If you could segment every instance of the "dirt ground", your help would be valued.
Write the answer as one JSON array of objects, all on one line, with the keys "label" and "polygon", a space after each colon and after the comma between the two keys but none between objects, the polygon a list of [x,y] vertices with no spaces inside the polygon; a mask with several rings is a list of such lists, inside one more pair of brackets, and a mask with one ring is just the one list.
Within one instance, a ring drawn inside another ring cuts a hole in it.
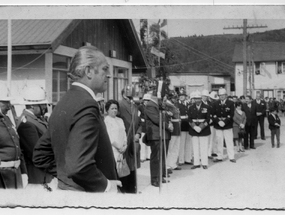
[{"label": "dirt ground", "polygon": [[[284,210],[285,202],[285,132],[284,130],[285,118],[281,117],[282,124],[281,131],[281,148],[271,148],[270,137],[267,120],[265,120],[266,140],[261,140],[260,137],[255,141],[256,150],[248,150],[243,153],[236,153],[237,163],[231,163],[226,157],[223,162],[217,163],[209,162],[209,168],[205,170],[201,168],[192,170],[190,165],[183,165],[181,171],[174,171],[170,178],[170,183],[163,185],[161,192],[156,188],[150,185],[149,161],[142,163],[142,167],[138,171],[138,184],[139,194],[97,194],[69,191],[59,191],[54,187],[53,192],[48,192],[40,186],[33,186],[29,185],[25,190],[0,190],[0,207],[12,207],[23,206],[25,211],[32,207],[46,207],[50,208],[67,207],[72,207],[87,208],[94,207],[98,210],[103,210],[102,212],[111,212],[112,208],[118,209],[129,208],[129,209],[136,208],[136,213],[140,214],[144,208],[163,209],[174,209],[172,210],[163,210],[166,214],[179,210],[179,214],[192,209],[196,214],[210,208],[211,214],[230,212],[226,209],[233,209],[237,212],[241,209],[250,209],[256,211],[264,209],[268,211]],[[6,209],[0,209],[1,214]],[[116,213],[122,211],[115,209]],[[109,211],[103,211],[108,207]]]}]

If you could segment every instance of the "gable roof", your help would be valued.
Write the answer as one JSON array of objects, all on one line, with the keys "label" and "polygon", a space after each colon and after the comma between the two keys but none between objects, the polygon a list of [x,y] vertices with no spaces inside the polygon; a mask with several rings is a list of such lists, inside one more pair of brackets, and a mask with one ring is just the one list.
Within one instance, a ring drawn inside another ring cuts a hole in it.
[{"label": "gable roof", "polygon": [[[254,42],[256,43],[251,43],[251,47],[254,62],[255,61],[261,62],[272,61],[284,61],[285,59],[285,43],[275,42]],[[243,44],[236,44],[235,48],[232,61],[235,62],[243,62]]]},{"label": "gable roof", "polygon": [[[13,46],[40,45],[51,45],[54,40],[70,25],[73,20],[12,20],[11,30],[12,32],[12,42]],[[7,46],[7,40],[8,24],[7,20],[0,20],[0,46]]]}]

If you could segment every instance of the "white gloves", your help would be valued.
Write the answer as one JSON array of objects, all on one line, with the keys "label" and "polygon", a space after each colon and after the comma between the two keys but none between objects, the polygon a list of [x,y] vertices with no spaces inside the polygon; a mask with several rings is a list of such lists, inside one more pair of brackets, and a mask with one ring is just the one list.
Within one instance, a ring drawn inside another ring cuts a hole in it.
[{"label": "white gloves", "polygon": [[202,129],[198,126],[194,126],[193,130],[194,129],[197,133],[200,133]]},{"label": "white gloves", "polygon": [[21,176],[22,178],[23,188],[27,188],[26,187],[28,184],[28,178],[27,174],[22,174]]},{"label": "white gloves", "polygon": [[226,124],[222,121],[219,121],[218,123],[220,127],[224,127],[225,125]]}]

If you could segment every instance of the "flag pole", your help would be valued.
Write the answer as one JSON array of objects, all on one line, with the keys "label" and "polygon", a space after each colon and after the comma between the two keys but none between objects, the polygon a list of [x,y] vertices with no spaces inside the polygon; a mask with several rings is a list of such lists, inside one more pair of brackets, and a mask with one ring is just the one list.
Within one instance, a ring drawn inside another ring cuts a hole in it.
[{"label": "flag pole", "polygon": [[11,96],[11,81],[12,65],[12,43],[11,26],[11,19],[8,19],[8,42],[7,46],[8,51],[7,60],[7,81],[8,95],[6,96]]}]

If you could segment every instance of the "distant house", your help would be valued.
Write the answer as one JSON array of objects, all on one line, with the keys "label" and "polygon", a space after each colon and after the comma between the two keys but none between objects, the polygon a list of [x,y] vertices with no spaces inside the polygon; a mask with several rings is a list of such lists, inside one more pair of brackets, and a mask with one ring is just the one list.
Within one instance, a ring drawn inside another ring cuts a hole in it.
[{"label": "distant house", "polygon": [[[74,55],[78,48],[84,45],[93,45],[100,49],[105,55],[110,65],[110,70],[111,76],[107,92],[104,95],[105,100],[112,98],[116,99],[120,99],[120,91],[126,84],[130,84],[132,80],[133,68],[146,68],[146,60],[142,48],[132,21],[127,19],[119,20],[102,20],[98,19],[94,20],[57,20],[52,19],[48,20],[12,20],[12,86],[11,93],[13,97],[21,96],[22,90],[25,86],[32,84],[38,84],[46,90],[48,101],[56,104],[69,88],[71,83],[67,76],[71,59]],[[7,20],[0,20],[0,78],[1,84],[6,83],[7,77]],[[146,71],[136,69],[135,73],[141,73]]]},{"label": "distant house", "polygon": [[[251,80],[251,88],[253,93],[253,97],[255,97],[256,93],[259,92],[265,97],[275,97],[279,100],[281,98],[285,98],[285,43],[269,42],[260,42],[258,43],[253,43],[248,50],[248,60],[250,60],[248,64],[248,77],[247,90],[250,91],[250,85],[249,80]],[[233,57],[233,61],[235,64],[235,77],[236,95],[243,95],[243,55],[242,44],[238,44],[240,45],[236,45]]]},{"label": "distant house", "polygon": [[218,91],[218,89],[222,87],[226,89],[229,93],[230,95],[231,89],[231,78],[230,74],[225,72],[217,73],[207,73],[202,71],[198,71],[192,70],[191,69],[186,72],[180,73],[170,73],[169,75],[171,82],[171,84],[174,88],[177,91],[182,88],[184,88],[189,96],[192,91],[199,90],[200,92],[204,89],[206,89],[210,91]]}]

